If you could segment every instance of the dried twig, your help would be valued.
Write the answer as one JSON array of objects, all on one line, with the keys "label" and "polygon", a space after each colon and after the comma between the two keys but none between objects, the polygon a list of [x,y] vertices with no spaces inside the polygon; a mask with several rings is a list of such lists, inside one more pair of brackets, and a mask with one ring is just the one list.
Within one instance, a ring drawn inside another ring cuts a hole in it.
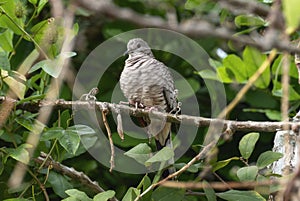
[{"label": "dried twig", "polygon": [[205,188],[210,187],[217,190],[239,189],[254,189],[255,187],[262,186],[266,186],[279,184],[280,183],[276,180],[267,180],[269,181],[265,181],[257,182],[258,181],[250,182],[226,182],[226,184],[225,184],[222,182],[210,182],[208,187],[207,184],[202,182],[187,182],[171,181],[167,181],[161,184],[161,186],[163,186],[172,188],[176,188],[195,189],[201,189]]},{"label": "dried twig", "polygon": [[117,110],[117,131],[122,141],[124,140],[124,134],[123,127],[122,118],[121,114],[119,110]]},{"label": "dried twig", "polygon": [[104,106],[105,108],[101,110],[102,118],[104,124],[107,132],[110,145],[111,152],[110,165],[110,170],[109,170],[111,173],[115,165],[114,164],[114,154],[115,156],[114,150],[114,146],[112,138],[111,130],[107,121],[106,115],[110,112],[109,111],[106,107],[107,106]]}]

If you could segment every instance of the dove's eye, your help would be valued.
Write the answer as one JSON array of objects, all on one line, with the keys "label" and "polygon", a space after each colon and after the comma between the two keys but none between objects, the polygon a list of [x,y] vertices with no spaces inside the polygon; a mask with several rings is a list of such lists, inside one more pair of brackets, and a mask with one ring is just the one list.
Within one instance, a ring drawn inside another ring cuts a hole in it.
[{"label": "dove's eye", "polygon": [[137,44],[137,48],[140,48],[141,46],[141,44]]}]

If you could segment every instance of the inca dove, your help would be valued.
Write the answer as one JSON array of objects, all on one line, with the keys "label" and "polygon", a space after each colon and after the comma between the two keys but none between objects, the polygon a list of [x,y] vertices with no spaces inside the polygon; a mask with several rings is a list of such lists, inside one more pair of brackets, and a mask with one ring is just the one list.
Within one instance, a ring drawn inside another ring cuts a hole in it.
[{"label": "inca dove", "polygon": [[[173,79],[169,70],[163,63],[155,59],[148,44],[143,40],[139,38],[134,38],[129,41],[127,45],[127,52],[129,56],[125,63],[125,66],[120,78],[120,83],[121,89],[131,105],[133,105],[137,107],[149,109],[154,108],[160,111],[170,112],[176,110],[177,106],[177,91],[175,88]],[[157,148],[160,149],[165,146],[170,137],[171,123],[156,119],[151,119],[151,123],[148,125],[147,130],[148,134],[155,137]]]}]

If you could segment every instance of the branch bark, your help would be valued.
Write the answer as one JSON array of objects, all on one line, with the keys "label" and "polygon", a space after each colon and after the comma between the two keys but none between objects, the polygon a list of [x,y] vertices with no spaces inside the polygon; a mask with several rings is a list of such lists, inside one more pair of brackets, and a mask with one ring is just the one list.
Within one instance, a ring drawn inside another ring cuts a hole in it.
[{"label": "branch bark", "polygon": [[[105,192],[105,190],[99,186],[99,185],[96,181],[92,181],[89,177],[82,172],[79,172],[74,169],[61,164],[61,163],[55,161],[51,158],[48,158],[46,161],[46,155],[45,153],[41,153],[41,155],[37,158],[32,159],[37,163],[40,164],[44,164],[44,167],[48,168],[50,166],[56,171],[60,173],[68,176],[73,179],[90,188],[93,192],[98,193]],[[117,201],[118,200],[114,197],[110,200],[115,201]]]},{"label": "branch bark", "polygon": [[[250,131],[263,132],[275,132],[279,130],[283,130],[288,129],[298,130],[300,126],[300,123],[294,122],[269,122],[247,121],[238,121],[217,119],[202,117],[187,115],[176,115],[155,111],[151,111],[151,115],[155,118],[156,117],[166,117],[167,121],[178,124],[183,123],[189,125],[200,127],[206,127],[211,124],[218,123],[223,123],[224,130],[230,128],[233,132],[238,131],[242,131],[246,132]],[[73,101],[57,100],[55,101],[45,100],[38,102],[24,102],[17,105],[17,100],[9,99],[11,101],[15,104],[17,109],[26,110],[32,112],[38,112],[40,108],[52,107],[55,109],[72,109],[72,107],[76,107],[76,109],[84,108],[85,109],[89,107],[90,103],[86,101]],[[132,116],[139,117],[145,117],[149,115],[149,111],[141,109],[137,109],[130,107],[126,105],[103,102],[96,101],[95,103],[101,112],[108,109],[111,113],[119,114],[128,114]],[[0,103],[6,99],[2,96],[0,99]]]}]

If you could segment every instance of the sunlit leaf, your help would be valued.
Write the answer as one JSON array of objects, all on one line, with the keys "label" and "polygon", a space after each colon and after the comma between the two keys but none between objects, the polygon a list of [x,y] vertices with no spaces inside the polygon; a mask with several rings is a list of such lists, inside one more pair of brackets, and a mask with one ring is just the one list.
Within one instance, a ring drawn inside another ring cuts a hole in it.
[{"label": "sunlit leaf", "polygon": [[136,189],[137,188],[130,187],[127,191],[122,200],[123,201],[134,201],[136,197],[140,195],[140,190]]},{"label": "sunlit leaf", "polygon": [[173,156],[174,158],[174,152],[172,148],[168,147],[165,147],[159,151],[152,157],[145,162],[146,165],[150,165],[152,163],[159,162],[163,162],[168,160],[172,158]]},{"label": "sunlit leaf", "polygon": [[44,141],[53,139],[57,139],[63,136],[65,132],[66,131],[62,128],[58,127],[54,127],[49,129],[43,133],[42,134],[40,138],[41,141]]},{"label": "sunlit leaf", "polygon": [[257,165],[259,169],[261,169],[267,166],[280,159],[281,157],[282,159],[283,154],[281,153],[269,151],[267,151],[263,153],[258,157],[257,161]]},{"label": "sunlit leaf", "polygon": [[240,140],[239,147],[240,152],[243,158],[248,159],[251,155],[254,149],[256,143],[259,138],[259,133],[257,133],[253,132],[246,135]]},{"label": "sunlit leaf", "polygon": [[233,160],[239,160],[239,157],[233,157],[225,160],[219,161],[218,161],[214,164],[212,166],[214,172],[226,166]]},{"label": "sunlit leaf", "polygon": [[98,193],[95,197],[94,195],[93,201],[106,201],[113,197],[114,197],[115,193],[115,191],[111,190],[106,191],[101,193]]},{"label": "sunlit leaf", "polygon": [[227,201],[265,201],[265,200],[261,195],[254,191],[246,191],[234,190],[230,190],[222,193],[217,193],[217,196]]},{"label": "sunlit leaf", "polygon": [[23,99],[26,91],[26,87],[24,83],[22,83],[26,81],[26,78],[22,75],[15,71],[12,71],[13,76],[7,72],[9,71],[1,70],[1,75],[3,78],[3,80],[11,89],[17,96],[19,99]]},{"label": "sunlit leaf", "polygon": [[[243,60],[246,67],[247,72],[247,76],[250,78],[256,72],[267,57],[267,56],[263,54],[256,49],[252,47],[247,46],[244,51],[243,54]],[[271,79],[270,73],[270,69],[268,66],[266,69],[257,80],[254,84],[255,86],[260,88],[264,88],[268,87]]]},{"label": "sunlit leaf", "polygon": [[260,17],[256,16],[248,15],[240,15],[235,18],[235,23],[237,27],[246,26],[264,26],[266,23],[264,19]]},{"label": "sunlit leaf", "polygon": [[65,130],[65,133],[59,138],[59,142],[69,153],[74,154],[75,154],[78,148],[80,143],[80,139],[79,135],[75,132],[70,130]]},{"label": "sunlit leaf", "polygon": [[223,61],[223,65],[233,73],[235,77],[236,81],[237,81],[240,83],[244,83],[247,79],[247,71],[246,67],[243,62],[238,56],[231,54],[232,55],[228,55]]},{"label": "sunlit leaf", "polygon": [[240,181],[254,181],[258,173],[258,167],[256,166],[247,166],[249,167],[244,167],[240,168],[237,172],[237,175]]},{"label": "sunlit leaf", "polygon": [[92,201],[92,199],[88,197],[86,193],[82,191],[80,191],[77,189],[69,189],[64,192],[69,195],[71,197],[77,199],[75,200],[86,201]]},{"label": "sunlit leaf", "polygon": [[299,24],[300,20],[299,5],[299,0],[284,0],[282,1],[283,9],[283,13],[285,17],[287,23],[287,27],[289,33],[290,32],[297,28]]},{"label": "sunlit leaf", "polygon": [[8,152],[9,156],[15,159],[16,160],[21,162],[25,164],[28,164],[30,159],[29,155],[29,151],[28,153],[27,148],[32,148],[32,145],[27,144],[23,144],[21,145],[16,148],[7,148],[6,151]]},{"label": "sunlit leaf", "polygon": [[123,154],[134,159],[138,162],[142,164],[144,164],[150,157],[151,149],[146,143],[143,143],[139,144]]}]

